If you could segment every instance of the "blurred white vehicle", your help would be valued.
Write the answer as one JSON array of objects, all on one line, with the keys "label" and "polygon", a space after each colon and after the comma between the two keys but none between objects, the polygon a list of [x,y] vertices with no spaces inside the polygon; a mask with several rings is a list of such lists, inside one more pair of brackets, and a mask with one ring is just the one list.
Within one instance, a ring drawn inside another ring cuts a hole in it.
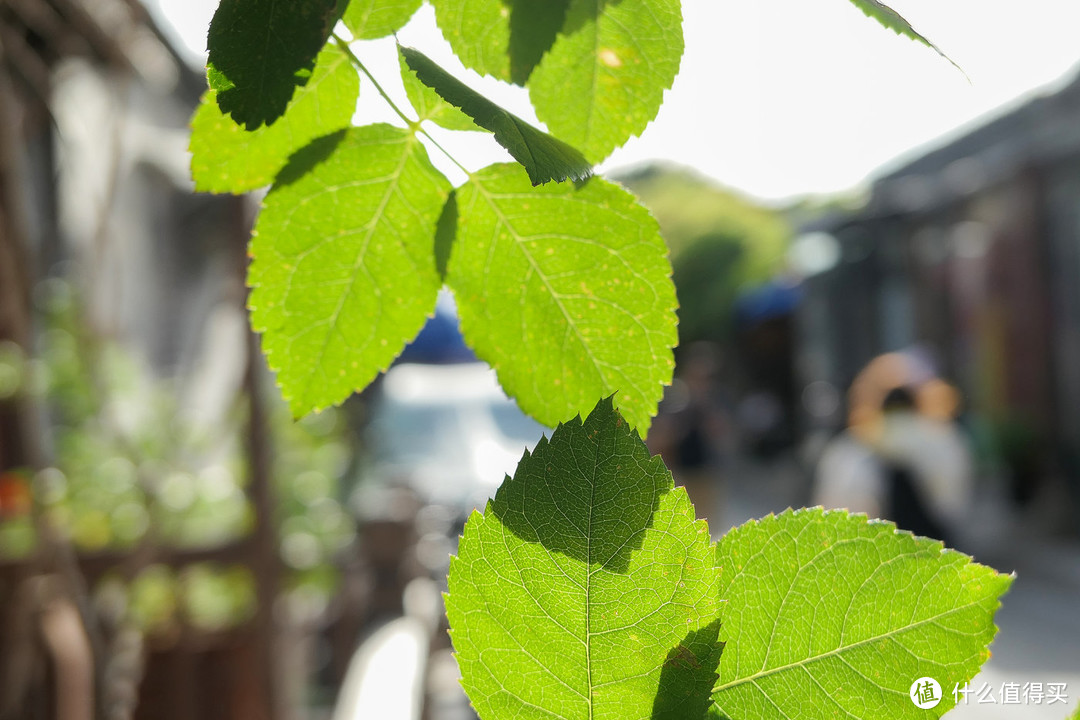
[{"label": "blurred white vehicle", "polygon": [[364,487],[405,486],[415,492],[423,503],[443,506],[464,517],[474,508],[482,508],[507,475],[513,473],[526,448],[532,449],[547,429],[524,414],[500,389],[494,371],[483,363],[442,365],[400,364],[388,370],[373,408],[368,443],[372,461]]}]

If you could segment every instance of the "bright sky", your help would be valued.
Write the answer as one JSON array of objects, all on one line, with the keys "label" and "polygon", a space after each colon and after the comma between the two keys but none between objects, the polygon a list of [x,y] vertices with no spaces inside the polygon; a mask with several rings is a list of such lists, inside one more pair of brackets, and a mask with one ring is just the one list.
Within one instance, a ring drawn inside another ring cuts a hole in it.
[{"label": "bright sky", "polygon": [[[963,68],[971,82],[933,51],[881,28],[844,0],[683,0],[686,49],[680,73],[655,122],[602,165],[604,171],[660,158],[688,165],[730,187],[764,200],[775,200],[854,189],[883,168],[976,123],[980,116],[1028,97],[1041,86],[1059,87],[1080,60],[1075,28],[1080,27],[1080,2],[1068,0],[895,0],[892,5]],[[403,44],[416,46],[459,77],[518,114],[535,122],[524,91],[469,73],[456,62],[435,27],[433,13],[426,5],[399,35]],[[160,8],[198,64],[216,0],[146,0]],[[461,132],[437,136],[470,169],[507,157],[488,136],[461,140]],[[359,43],[360,55],[376,74],[400,91],[392,42]],[[390,120],[392,116],[371,88],[363,88],[359,120]],[[433,161],[452,175],[450,167],[433,156]]]}]

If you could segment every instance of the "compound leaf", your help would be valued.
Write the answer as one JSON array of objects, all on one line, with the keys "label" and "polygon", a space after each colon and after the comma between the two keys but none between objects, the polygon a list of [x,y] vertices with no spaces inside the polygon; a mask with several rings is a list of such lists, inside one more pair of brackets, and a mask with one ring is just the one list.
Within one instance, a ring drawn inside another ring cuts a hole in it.
[{"label": "compound leaf", "polygon": [[530,414],[548,427],[590,409],[596,397],[617,392],[615,400],[630,424],[644,434],[673,371],[672,348],[676,342],[675,294],[665,247],[655,220],[624,189],[595,177],[578,189],[568,183],[533,188],[519,167],[505,163],[482,169],[457,191],[458,233],[450,258],[447,279],[456,294],[463,333],[478,355],[495,367],[502,387]]},{"label": "compound leaf", "polygon": [[341,402],[351,392],[364,387],[399,354],[406,342],[416,335],[433,307],[441,283],[435,265],[433,246],[436,223],[450,190],[449,182],[431,166],[425,150],[412,133],[386,125],[369,125],[317,139],[293,156],[266,197],[252,236],[249,276],[252,326],[263,335],[263,349],[295,416]]},{"label": "compound leaf", "polygon": [[934,43],[918,32],[912,26],[904,17],[887,5],[879,0],[850,0],[853,4],[869,17],[878,21],[882,26],[910,39],[914,40],[933,50],[963,73],[962,68],[937,47]]},{"label": "compound leaf", "polygon": [[309,79],[317,56],[339,15],[338,0],[222,0],[212,19],[208,36],[208,78],[211,89],[215,90],[220,109],[249,130],[272,123],[283,114],[297,86],[303,86]]},{"label": "compound leaf", "polygon": [[432,88],[446,101],[459,108],[481,127],[494,133],[495,139],[526,169],[533,186],[554,180],[560,182],[568,178],[579,181],[591,176],[591,165],[578,150],[530,125],[523,120],[503,109],[455,78],[417,50],[402,46],[401,52],[408,66],[424,84]]},{"label": "compound leaf", "polygon": [[406,94],[420,121],[430,121],[446,129],[462,131],[478,131],[482,129],[461,110],[443,99],[439,94],[422,82],[408,65],[399,47],[399,61],[401,76]]},{"label": "compound leaf", "polygon": [[451,560],[446,608],[463,685],[482,719],[638,720],[647,718],[679,720],[704,716],[721,648],[717,641],[718,577],[706,524],[694,520],[694,509],[682,488],[674,488],[670,473],[614,410],[610,398],[599,403],[583,423],[579,417],[563,424],[522,458],[513,478],[507,478],[482,515],[474,511],[466,525],[457,556]]},{"label": "compound leaf", "polygon": [[193,118],[190,144],[192,174],[198,191],[241,193],[270,184],[291,154],[316,138],[348,126],[354,112],[359,90],[359,77],[345,53],[334,45],[327,45],[319,55],[311,80],[296,92],[283,117],[272,125],[246,131],[220,110],[213,89],[206,92]]},{"label": "compound leaf", "polygon": [[390,35],[404,26],[421,5],[422,0],[350,0],[342,20],[355,39],[374,39]]},{"label": "compound leaf", "polygon": [[939,682],[943,696],[932,717],[938,717],[954,704],[952,688],[972,678],[989,654],[987,648],[996,631],[992,617],[1012,580],[933,540],[894,530],[892,523],[816,508],[791,511],[748,523],[727,533],[717,545],[717,564],[721,569],[725,651],[714,696],[713,715],[734,720],[751,717],[832,718],[922,718],[928,716],[909,696],[914,681],[929,676]]},{"label": "compound leaf", "polygon": [[599,162],[634,135],[639,135],[656,115],[662,102],[664,90],[670,88],[678,71],[683,49],[680,0],[573,0],[568,11],[565,28],[529,78],[528,87],[538,118],[546,124],[552,134],[579,148],[590,161]]}]

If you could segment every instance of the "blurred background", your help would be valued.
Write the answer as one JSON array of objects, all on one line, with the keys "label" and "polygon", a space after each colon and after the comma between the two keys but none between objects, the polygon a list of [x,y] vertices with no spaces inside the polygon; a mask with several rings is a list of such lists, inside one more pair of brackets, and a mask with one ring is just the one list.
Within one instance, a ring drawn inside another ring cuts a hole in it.
[{"label": "blurred background", "polygon": [[[194,195],[187,168],[187,122],[205,87],[201,47],[214,3],[123,0],[3,0],[0,4],[0,719],[470,718],[447,642],[440,593],[461,526],[546,430],[521,413],[461,340],[450,294],[391,371],[341,407],[294,422],[281,400],[245,318],[245,247],[258,198]],[[647,440],[691,494],[716,536],[751,517],[809,504],[852,508],[941,539],[1018,578],[1004,602],[992,658],[970,689],[989,686],[994,703],[973,695],[954,712],[957,718],[1063,718],[1080,697],[1080,76],[1070,69],[1080,52],[1053,33],[1069,31],[1066,3],[1034,3],[1029,18],[978,5],[988,27],[1010,27],[1011,55],[991,36],[992,63],[942,16],[924,15],[941,45],[954,38],[970,82],[930,51],[886,33],[844,3],[824,3],[811,33],[796,2],[772,13],[737,6],[719,11],[688,0],[686,67],[654,127],[603,166],[655,213],[669,246],[681,308],[676,374]],[[750,44],[777,30],[747,69],[722,76],[730,46],[705,56],[703,29],[748,21]],[[426,7],[402,34],[464,77],[440,46]],[[392,44],[363,46],[396,73]],[[840,56],[854,77],[828,76]],[[489,163],[499,151],[485,147],[470,163]]]}]

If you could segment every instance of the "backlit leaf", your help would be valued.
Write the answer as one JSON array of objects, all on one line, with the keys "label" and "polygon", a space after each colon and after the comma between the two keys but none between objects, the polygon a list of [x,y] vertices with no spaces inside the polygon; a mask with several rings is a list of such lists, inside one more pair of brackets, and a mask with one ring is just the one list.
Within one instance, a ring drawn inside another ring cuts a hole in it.
[{"label": "backlit leaf", "polygon": [[355,39],[373,39],[390,35],[404,26],[421,5],[422,0],[350,0],[342,20]]},{"label": "backlit leaf", "polygon": [[704,716],[721,648],[717,640],[718,578],[706,525],[694,520],[694,510],[682,488],[674,488],[670,473],[613,409],[609,399],[600,402],[584,422],[577,418],[564,424],[522,459],[513,478],[507,478],[484,513],[470,516],[450,571],[446,607],[463,684],[482,720],[561,718],[565,720],[682,720]]},{"label": "backlit leaf", "polygon": [[439,28],[465,66],[478,72],[520,85],[524,85],[537,63],[555,41],[557,34],[564,25],[569,0],[432,0]]},{"label": "backlit leaf", "polygon": [[852,3],[868,16],[876,20],[884,27],[920,43],[932,49],[963,73],[962,69],[933,43],[924,36],[915,30],[909,22],[897,12],[887,5],[879,0],[851,0]]},{"label": "backlit leaf", "polygon": [[415,72],[408,66],[403,53],[398,52],[401,76],[406,94],[420,121],[431,121],[446,129],[464,131],[478,131],[482,129],[458,108],[444,100],[438,93],[420,81]]},{"label": "backlit leaf", "polygon": [[500,107],[455,78],[414,48],[401,47],[401,52],[408,65],[422,82],[436,91],[444,100],[457,107],[474,120],[477,125],[494,133],[495,138],[526,170],[533,185],[569,179],[581,180],[591,176],[591,164],[573,147],[537,129]]},{"label": "backlit leaf", "polygon": [[215,90],[220,109],[249,130],[271,123],[283,114],[297,86],[305,85],[311,75],[316,57],[328,37],[339,14],[338,0],[222,0],[210,24],[208,39],[208,77],[211,89]]},{"label": "backlit leaf", "polygon": [[632,426],[645,433],[673,369],[672,348],[676,341],[675,295],[666,250],[655,221],[624,189],[595,177],[579,189],[567,183],[533,188],[518,166],[506,164],[484,168],[457,190],[458,232],[449,262],[448,282],[455,292],[464,335],[476,353],[496,368],[501,385],[531,415],[548,427],[591,408],[597,397],[617,393],[614,400]]},{"label": "backlit leaf", "polygon": [[683,49],[680,1],[676,0],[572,0],[564,30],[532,74],[528,85],[537,116],[555,136],[580,149],[591,162],[600,162],[632,136],[639,135],[656,115],[662,102],[664,90],[670,88],[678,71]]},{"label": "backlit leaf", "polygon": [[311,80],[297,91],[284,116],[272,125],[248,132],[221,112],[217,104],[215,91],[207,90],[192,120],[190,147],[192,157],[190,168],[198,191],[242,193],[271,183],[291,154],[315,138],[348,126],[354,113],[359,89],[359,77],[345,53],[333,45],[327,45],[319,55]]},{"label": "backlit leaf", "polygon": [[297,416],[335,404],[366,385],[398,355],[406,343],[416,335],[433,308],[440,283],[433,252],[436,223],[450,190],[448,181],[432,167],[424,149],[411,132],[386,125],[369,125],[318,139],[294,155],[266,197],[252,236],[250,273],[252,326],[263,335],[263,348],[293,413]]},{"label": "backlit leaf", "polygon": [[[844,717],[870,720],[939,717],[954,704],[952,688],[972,678],[989,655],[988,646],[996,631],[992,617],[1012,580],[958,552],[943,549],[941,543],[894,530],[893,524],[817,508],[791,511],[748,523],[725,534],[717,546],[717,565],[722,569],[723,639],[726,645],[714,698],[716,716],[726,718],[788,717],[809,720]],[[915,705],[908,695],[914,682],[926,676],[938,681],[944,696],[931,714]]]}]

